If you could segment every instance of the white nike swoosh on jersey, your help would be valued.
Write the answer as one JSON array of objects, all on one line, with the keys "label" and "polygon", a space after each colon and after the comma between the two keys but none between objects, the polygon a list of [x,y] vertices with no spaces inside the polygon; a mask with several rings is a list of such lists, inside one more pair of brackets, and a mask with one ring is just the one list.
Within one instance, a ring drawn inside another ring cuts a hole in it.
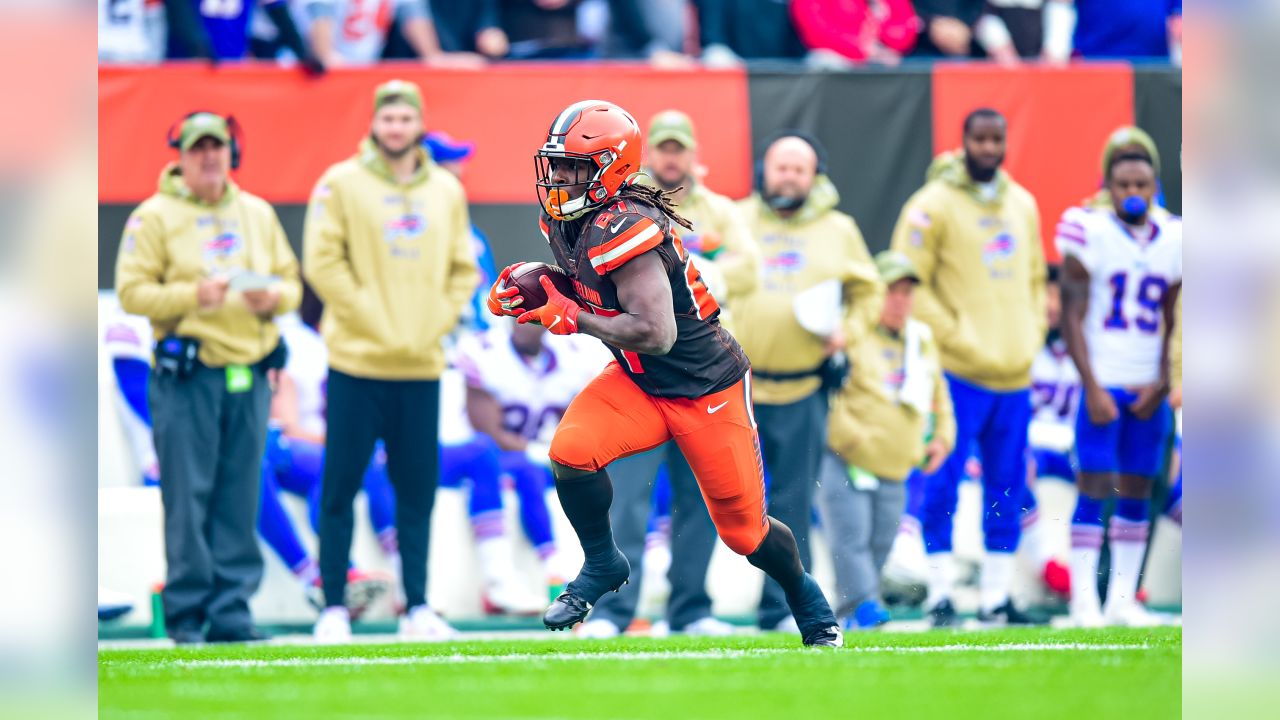
[{"label": "white nike swoosh on jersey", "polygon": [[707,407],[707,414],[713,414],[727,405],[728,401],[726,401],[714,407],[710,406]]},{"label": "white nike swoosh on jersey", "polygon": [[610,232],[616,233],[621,226],[625,221],[625,219],[617,221],[617,223],[610,227]]},{"label": "white nike swoosh on jersey", "polygon": [[561,320],[561,316],[555,316],[551,324],[546,327],[548,331],[555,327]]}]

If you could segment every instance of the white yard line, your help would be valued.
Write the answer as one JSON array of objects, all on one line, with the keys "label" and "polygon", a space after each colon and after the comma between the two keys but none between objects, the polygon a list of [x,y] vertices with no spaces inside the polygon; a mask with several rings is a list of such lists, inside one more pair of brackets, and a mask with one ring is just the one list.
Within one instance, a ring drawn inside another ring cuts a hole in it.
[{"label": "white yard line", "polygon": [[[462,654],[388,657],[351,656],[341,657],[250,659],[187,659],[157,662],[155,666],[173,666],[187,668],[351,667],[358,666],[391,666],[524,663],[536,662],[709,660],[732,659],[794,653],[798,649],[766,648],[762,649],[734,650],[619,652],[514,653],[491,655],[466,655]],[[1031,643],[1007,643],[995,645],[955,644],[932,646],[884,646],[848,647],[836,653],[896,654],[969,653],[1106,652],[1121,651],[1141,651],[1151,649],[1145,644]]]}]

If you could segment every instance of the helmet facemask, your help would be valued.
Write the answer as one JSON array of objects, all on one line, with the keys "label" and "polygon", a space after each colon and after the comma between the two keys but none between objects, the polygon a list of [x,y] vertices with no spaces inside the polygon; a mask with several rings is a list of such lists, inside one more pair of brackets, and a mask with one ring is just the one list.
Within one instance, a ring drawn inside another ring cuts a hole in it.
[{"label": "helmet facemask", "polygon": [[554,220],[571,220],[580,217],[587,212],[602,205],[609,199],[610,193],[603,183],[602,178],[616,158],[613,152],[605,150],[590,155],[561,151],[540,150],[535,156],[535,170],[540,204]]}]

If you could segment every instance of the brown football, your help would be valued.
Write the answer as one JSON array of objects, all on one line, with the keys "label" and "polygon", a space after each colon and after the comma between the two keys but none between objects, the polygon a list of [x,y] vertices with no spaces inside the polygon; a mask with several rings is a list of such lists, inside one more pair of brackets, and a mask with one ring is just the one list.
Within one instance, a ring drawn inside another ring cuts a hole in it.
[{"label": "brown football", "polygon": [[559,292],[567,297],[576,301],[578,297],[569,275],[560,267],[540,262],[529,262],[521,265],[508,276],[507,287],[518,287],[525,302],[518,308],[525,311],[539,308],[547,302],[547,296],[540,282],[540,277],[547,276]]}]

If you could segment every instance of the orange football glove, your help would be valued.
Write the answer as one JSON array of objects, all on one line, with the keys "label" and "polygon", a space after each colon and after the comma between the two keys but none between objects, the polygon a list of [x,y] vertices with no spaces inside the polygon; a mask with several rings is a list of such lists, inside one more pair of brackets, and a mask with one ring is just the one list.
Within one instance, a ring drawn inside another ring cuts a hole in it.
[{"label": "orange football glove", "polygon": [[505,283],[511,273],[523,263],[518,262],[504,268],[492,286],[487,301],[487,307],[492,314],[500,317],[505,316],[515,316],[522,312],[516,309],[524,300],[519,297],[519,287],[505,287]]},{"label": "orange football glove", "polygon": [[578,316],[580,309],[576,302],[559,292],[548,277],[542,276],[539,281],[547,295],[547,302],[539,308],[521,314],[517,319],[518,323],[536,322],[542,325],[547,331],[557,335],[566,335],[578,332]]}]

